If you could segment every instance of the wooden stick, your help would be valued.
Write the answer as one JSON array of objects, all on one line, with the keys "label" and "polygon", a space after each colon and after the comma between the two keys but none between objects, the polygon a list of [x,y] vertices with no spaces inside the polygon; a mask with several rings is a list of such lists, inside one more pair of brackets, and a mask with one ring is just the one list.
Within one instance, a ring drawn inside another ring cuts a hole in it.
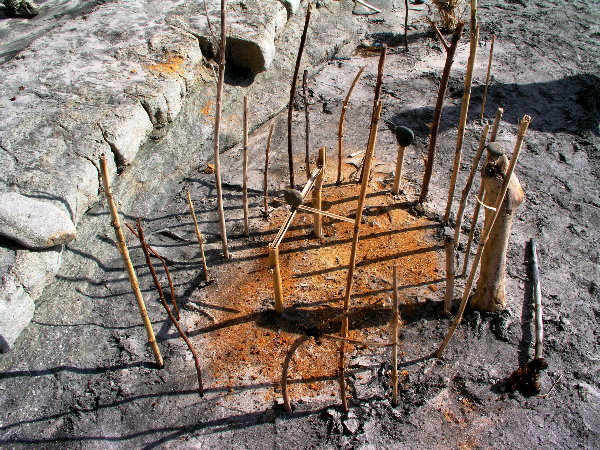
[{"label": "wooden stick", "polygon": [[362,0],[354,0],[355,2],[360,4],[371,10],[375,11],[376,13],[380,13],[383,12],[379,9],[367,3]]},{"label": "wooden stick", "polygon": [[405,146],[398,146],[398,150],[396,166],[395,174],[394,183],[392,190],[392,195],[396,195],[399,193],[399,189],[402,173],[403,167],[403,163],[405,151]]},{"label": "wooden stick", "polygon": [[427,17],[427,19],[432,26],[434,30],[436,35],[442,44],[446,52],[448,52],[450,48],[450,47],[446,40],[434,21]]},{"label": "wooden stick", "polygon": [[248,193],[248,97],[246,94],[243,101],[243,184],[242,182],[243,195],[244,228],[244,233],[247,238],[249,235],[249,216]]},{"label": "wooden stick", "polygon": [[499,107],[496,112],[495,118],[492,129],[492,132],[490,136],[490,142],[494,142],[496,139],[501,121],[503,116],[504,110],[502,107]]},{"label": "wooden stick", "polygon": [[301,205],[296,207],[297,209],[306,211],[307,212],[311,212],[316,215],[320,215],[347,222],[354,223],[354,219],[349,218],[322,210],[306,206],[307,205]]},{"label": "wooden stick", "polygon": [[290,182],[290,188],[295,189],[294,174],[293,152],[292,135],[292,126],[293,106],[296,93],[296,88],[303,51],[306,42],[307,32],[312,11],[313,4],[309,2],[307,9],[304,26],[299,48],[293,77],[290,92],[290,98],[288,108],[288,121],[287,125],[288,131],[288,159]]},{"label": "wooden stick", "polygon": [[121,254],[137,304],[148,338],[149,343],[153,352],[157,366],[161,369],[164,364],[160,350],[157,344],[151,322],[148,315],[138,281],[137,276],[129,255],[128,249],[120,223],[117,207],[113,195],[107,167],[105,154],[100,155],[101,174],[104,188],[112,220],[112,225],[115,231],[117,246]]},{"label": "wooden stick", "polygon": [[[477,222],[481,206],[477,201],[474,207],[473,216],[471,220],[470,229],[468,238],[466,246],[462,272],[461,277],[465,278],[467,270],[470,257],[470,252]],[[478,193],[476,197],[481,198],[484,193],[484,188],[483,183],[484,182],[480,181],[480,187]]]},{"label": "wooden stick", "polygon": [[[374,99],[373,103],[372,116],[374,115],[378,104],[380,100],[384,70],[385,63],[387,51],[387,45],[383,44],[381,47],[381,51],[378,66],[378,72],[375,89]],[[361,184],[365,173],[365,163],[366,155],[363,157],[361,173],[358,181]]]},{"label": "wooden stick", "polygon": [[305,335],[302,335],[296,339],[290,348],[287,354],[282,367],[282,375],[281,379],[282,393],[284,404],[285,409],[287,413],[292,413],[291,401],[290,401],[287,383],[288,373],[289,369],[289,365],[296,350],[305,342],[311,338]]},{"label": "wooden stick", "polygon": [[449,314],[451,310],[452,304],[454,297],[454,289],[455,285],[454,274],[455,270],[454,263],[454,244],[453,240],[450,236],[446,236],[444,243],[445,244],[446,266],[446,286],[444,302],[444,308],[443,310],[444,314]]},{"label": "wooden stick", "polygon": [[269,217],[268,191],[268,176],[269,158],[271,143],[272,136],[274,128],[274,122],[272,122],[270,126],[267,141],[265,153],[264,179],[264,184],[263,188],[264,196],[264,213],[265,219]]},{"label": "wooden stick", "polygon": [[315,183],[313,191],[313,204],[316,211],[313,216],[314,220],[314,233],[317,238],[322,236],[322,188],[325,172],[327,151],[327,147],[321,147],[319,150],[318,166],[322,169]]},{"label": "wooden stick", "polygon": [[275,310],[277,314],[282,314],[284,309],[283,302],[283,294],[282,279],[280,269],[279,254],[279,250],[278,246],[274,246],[270,243],[268,247],[269,255],[269,262],[271,273],[272,271],[275,302]]},{"label": "wooden stick", "polygon": [[429,188],[429,185],[432,174],[438,133],[443,106],[444,97],[449,81],[450,72],[457,46],[465,23],[459,22],[453,34],[451,43],[447,50],[446,60],[439,89],[438,95],[431,128],[431,133],[429,146],[424,176],[419,197],[419,202],[422,203],[426,200]]},{"label": "wooden stick", "polygon": [[187,199],[194,225],[195,231],[200,250],[205,280],[207,283],[210,279],[206,259],[204,249],[204,238],[200,230],[194,208],[191,196],[189,190],[187,192]]},{"label": "wooden stick", "polygon": [[460,305],[459,310],[452,323],[451,327],[440,346],[435,353],[436,358],[440,358],[443,352],[453,335],[461,320],[468,301],[476,272],[479,263],[485,246],[494,224],[500,212],[500,208],[504,201],[510,180],[520,153],[522,144],[531,120],[530,116],[525,115],[520,123],[520,127],[515,146],[507,171],[507,173],[495,204],[496,210],[490,221],[489,226],[485,228],[482,234],[479,246],[472,265],[468,280],[464,289]]},{"label": "wooden stick", "polygon": [[455,249],[459,245],[461,226],[467,199],[470,192],[475,175],[477,171],[480,160],[484,150],[489,128],[489,124],[485,124],[479,141],[479,145],[475,156],[473,160],[471,169],[468,176],[466,184],[461,194],[461,197],[457,213],[455,228],[454,240]]},{"label": "wooden stick", "polygon": [[447,223],[449,218],[453,201],[456,183],[460,169],[460,165],[462,157],[462,150],[466,125],[468,118],[468,112],[470,103],[473,75],[473,71],[476,58],[479,36],[479,28],[471,29],[470,46],[470,50],[464,84],[464,91],[462,101],[455,151],[454,162],[450,183],[447,202],[443,222]]},{"label": "wooden stick", "polygon": [[309,157],[310,149],[310,130],[309,107],[309,103],[307,89],[307,84],[308,70],[304,70],[303,75],[303,82],[302,86],[303,92],[303,100],[305,111],[305,167],[307,179],[309,179],[311,174],[310,161]]},{"label": "wooden stick", "polygon": [[[180,318],[180,311],[176,299],[173,281],[167,266],[165,259],[158,254],[150,245],[147,245],[149,251],[162,263],[168,283],[170,289],[170,293],[171,301],[175,310],[177,320],[181,319]],[[126,226],[135,237],[139,239],[139,235],[131,225],[127,223],[125,223]]]},{"label": "wooden stick", "polygon": [[405,51],[408,52],[408,50],[409,52],[407,35],[408,31],[408,13],[409,9],[408,0],[405,0],[405,13],[404,34],[404,41]]},{"label": "wooden stick", "polygon": [[157,291],[159,295],[160,301],[167,313],[169,318],[186,344],[194,359],[198,381],[198,389],[200,396],[204,395],[200,362],[198,355],[189,339],[172,313],[166,301],[163,290],[151,260],[148,245],[145,241],[143,230],[140,219],[137,219],[136,224],[137,222],[138,237],[146,259],[146,263],[150,271]]},{"label": "wooden stick", "polygon": [[216,105],[214,133],[213,143],[214,149],[215,176],[217,195],[217,203],[223,254],[226,259],[230,258],[228,247],[226,224],[224,211],[220,165],[219,145],[220,133],[220,127],[222,111],[222,102],[225,67],[226,41],[226,0],[221,0],[221,38],[219,50],[218,77]]},{"label": "wooden stick", "polygon": [[337,179],[336,184],[341,184],[342,176],[342,163],[343,147],[342,143],[343,139],[344,122],[347,110],[351,95],[364,70],[366,66],[362,66],[353,81],[343,102],[338,128],[338,160]]},{"label": "wooden stick", "polygon": [[538,359],[543,357],[543,339],[544,335],[543,328],[543,315],[541,299],[541,292],[537,251],[537,247],[535,239],[530,239],[531,263],[531,273],[535,306],[535,330],[536,336],[534,358]]},{"label": "wooden stick", "polygon": [[[369,140],[365,158],[365,162],[363,167],[365,176],[363,178],[359,195],[353,235],[349,266],[347,276],[343,310],[345,315],[343,319],[340,336],[347,339],[349,325],[348,320],[349,302],[352,290],[354,274],[356,266],[356,255],[358,246],[360,226],[365,202],[372,161],[374,151],[377,137],[377,128],[381,114],[382,104],[379,100],[377,107],[372,116]],[[338,363],[340,391],[343,411],[347,411],[348,407],[346,395],[345,372],[345,344],[341,342]]]},{"label": "wooden stick", "polygon": [[390,329],[391,333],[391,340],[393,345],[392,350],[391,374],[392,394],[392,406],[398,406],[398,340],[399,318],[399,304],[398,287],[397,264],[395,264],[393,268],[393,290],[392,313],[392,317]]},{"label": "wooden stick", "polygon": [[485,84],[481,108],[480,119],[484,119],[485,107],[486,103],[489,84],[491,76],[491,70],[492,64],[493,54],[495,39],[495,34],[493,34],[491,41],[489,57]]}]

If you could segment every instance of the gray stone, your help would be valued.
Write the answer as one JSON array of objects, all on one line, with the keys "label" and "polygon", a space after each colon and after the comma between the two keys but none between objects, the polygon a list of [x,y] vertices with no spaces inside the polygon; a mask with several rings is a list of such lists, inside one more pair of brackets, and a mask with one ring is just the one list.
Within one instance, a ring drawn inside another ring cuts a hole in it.
[{"label": "gray stone", "polygon": [[41,295],[45,286],[55,275],[59,270],[62,258],[62,246],[56,246],[46,250],[31,252],[33,251],[19,250],[16,253],[16,259],[10,270],[23,287],[25,291],[33,300],[37,300]]},{"label": "gray stone", "polygon": [[32,249],[42,249],[67,243],[76,237],[76,227],[65,212],[52,204],[41,200],[24,196],[15,192],[0,194],[0,235]]},{"label": "gray stone", "polygon": [[15,280],[12,276],[5,274],[0,280],[0,352],[5,352],[11,349],[15,341],[24,328],[29,324],[33,316],[35,306],[33,300]]},{"label": "gray stone", "polygon": [[4,4],[6,8],[7,15],[14,17],[21,18],[32,18],[38,15],[39,11],[37,6],[35,2],[31,0],[4,0]]}]

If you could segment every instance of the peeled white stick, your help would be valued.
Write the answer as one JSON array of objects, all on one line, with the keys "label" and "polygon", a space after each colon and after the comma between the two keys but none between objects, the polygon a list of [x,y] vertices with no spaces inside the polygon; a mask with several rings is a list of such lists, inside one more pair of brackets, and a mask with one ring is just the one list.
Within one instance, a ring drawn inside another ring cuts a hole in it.
[{"label": "peeled white stick", "polygon": [[414,138],[414,134],[412,130],[406,127],[401,126],[394,128],[394,131],[398,145],[398,150],[395,174],[394,180],[394,184],[392,190],[392,195],[397,195],[399,191],[403,167],[403,163],[405,151],[405,148],[412,144]]},{"label": "peeled white stick", "polygon": [[362,0],[355,0],[355,2],[361,4],[361,5],[378,13],[379,13],[383,12],[379,9],[367,3]]},{"label": "peeled white stick", "polygon": [[488,227],[485,228],[481,237],[482,246],[481,244],[474,259],[468,279],[462,297],[458,312],[453,321],[451,327],[440,346],[435,353],[436,358],[440,358],[444,350],[450,341],[460,322],[470,295],[478,265],[484,248],[495,221],[498,216],[508,188],[509,182],[519,156],[522,144],[531,120],[531,116],[525,115],[520,124],[519,132],[515,146],[507,171],[504,183],[499,193],[496,204],[496,210],[489,223]]},{"label": "peeled white stick", "polygon": [[122,257],[138,307],[148,337],[148,341],[153,352],[157,366],[161,369],[164,364],[160,350],[157,344],[151,322],[148,315],[135,270],[131,261],[127,246],[120,222],[117,207],[113,195],[106,163],[106,157],[103,153],[100,158],[101,175],[106,196],[117,241],[117,245]]},{"label": "peeled white stick", "polygon": [[531,258],[531,272],[534,291],[535,313],[535,330],[536,334],[534,358],[538,359],[543,357],[543,338],[544,334],[543,329],[543,320],[540,283],[539,270],[537,255],[537,247],[536,242],[533,238],[530,240]]}]

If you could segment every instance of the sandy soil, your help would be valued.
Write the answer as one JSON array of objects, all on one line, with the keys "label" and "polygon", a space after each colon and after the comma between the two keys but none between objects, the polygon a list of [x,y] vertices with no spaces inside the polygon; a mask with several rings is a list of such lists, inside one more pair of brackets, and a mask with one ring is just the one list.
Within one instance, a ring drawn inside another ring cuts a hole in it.
[{"label": "sandy soil", "polygon": [[[599,448],[600,405],[598,319],[600,315],[599,216],[599,14],[594,2],[525,2],[514,0],[480,4],[481,43],[458,190],[462,189],[482,126],[478,119],[491,34],[497,37],[486,119],[501,105],[506,111],[499,139],[512,149],[519,118],[528,113],[534,118],[516,170],[527,196],[515,219],[508,256],[508,311],[498,315],[469,311],[441,360],[427,358],[444,337],[452,318],[440,315],[444,277],[439,218],[445,205],[455,140],[468,46],[459,46],[442,120],[437,159],[425,215],[412,208],[422,176],[430,122],[445,55],[426,23],[414,20],[410,30],[410,53],[404,53],[401,38],[402,8],[386,17],[369,16],[370,35],[359,37],[368,45],[385,42],[390,46],[382,92],[384,108],[358,272],[355,305],[376,304],[376,308],[355,321],[354,337],[387,340],[392,262],[401,265],[402,304],[400,405],[390,405],[389,350],[355,346],[349,360],[350,413],[341,413],[331,358],[336,348],[329,344],[303,346],[292,367],[293,414],[283,412],[278,384],[280,364],[291,341],[298,335],[298,320],[339,313],[351,224],[327,222],[321,242],[310,236],[311,216],[301,215],[284,244],[282,255],[288,316],[275,318],[264,247],[282,222],[286,209],[275,202],[269,222],[260,217],[261,192],[252,189],[252,235],[246,240],[241,233],[239,186],[226,185],[233,260],[221,260],[213,203],[203,192],[211,192],[212,176],[200,170],[174,171],[160,189],[148,194],[139,184],[139,202],[127,208],[126,219],[143,215],[149,242],[168,259],[182,307],[182,321],[201,356],[206,394],[199,398],[192,360],[161,309],[138,247],[131,238],[133,257],[166,362],[165,369],[155,370],[102,203],[89,212],[77,242],[67,248],[58,280],[43,294],[32,323],[11,353],[0,356],[0,441],[4,447],[77,448],[203,448],[207,447],[324,448]],[[312,147],[327,146],[333,168],[338,116],[346,90],[361,65],[367,66],[349,109],[346,131],[346,183],[365,149],[378,57],[367,48],[329,62],[311,81]],[[543,398],[506,392],[505,379],[532,356],[532,298],[524,244],[532,237],[538,240],[546,336],[544,353],[550,367],[541,377]],[[410,126],[417,138],[406,154],[404,192],[395,199],[389,193],[397,143],[385,122]],[[182,193],[191,188],[207,238],[212,284],[204,284],[191,222]],[[285,112],[276,118],[271,189],[274,197],[285,184]],[[351,214],[356,185],[333,186],[334,174],[329,170],[325,198],[332,212]],[[302,171],[303,111],[297,111],[297,169]],[[261,155],[267,123],[253,134],[254,155]],[[239,147],[224,154],[225,167],[238,167]],[[135,180],[136,164],[122,178]],[[462,292],[463,279],[458,279],[457,296]],[[252,161],[260,168],[262,155]]]}]

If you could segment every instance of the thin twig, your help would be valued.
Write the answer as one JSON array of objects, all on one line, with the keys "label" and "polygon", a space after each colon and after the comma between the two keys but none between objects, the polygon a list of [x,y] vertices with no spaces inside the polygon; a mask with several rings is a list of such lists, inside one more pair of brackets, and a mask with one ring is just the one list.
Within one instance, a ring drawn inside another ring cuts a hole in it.
[{"label": "thin twig", "polygon": [[187,193],[187,199],[194,225],[195,229],[195,232],[199,246],[201,255],[205,280],[207,283],[210,279],[206,259],[204,249],[204,237],[200,231],[192,200],[189,190]]},{"label": "thin twig", "polygon": [[353,81],[343,102],[342,109],[338,126],[338,160],[337,179],[336,184],[341,184],[342,175],[342,171],[343,139],[344,121],[346,114],[351,95],[364,70],[366,66],[362,66]]},{"label": "thin twig", "polygon": [[439,129],[445,93],[448,85],[450,72],[457,46],[465,23],[460,22],[457,27],[452,37],[451,43],[447,51],[446,60],[438,93],[431,129],[430,141],[428,151],[426,165],[419,198],[419,203],[423,203],[426,199],[428,193],[430,180],[432,175],[434,162],[438,131]]},{"label": "thin twig", "polygon": [[408,14],[409,9],[408,0],[405,0],[405,13],[404,34],[404,39],[405,51],[407,52],[409,51],[408,44],[408,40],[407,36],[408,32],[408,18],[409,12]]},{"label": "thin twig", "polygon": [[428,22],[429,21],[433,28],[438,38],[442,44],[446,52],[448,52],[450,48],[450,47],[446,40],[434,21],[427,17]]},{"label": "thin twig", "polygon": [[392,318],[390,328],[392,343],[392,369],[391,373],[392,395],[392,405],[397,407],[398,401],[398,339],[399,317],[399,306],[398,285],[397,264],[395,264],[393,268],[393,285]]},{"label": "thin twig", "polygon": [[504,110],[502,107],[499,107],[496,112],[495,119],[493,124],[492,131],[490,137],[490,142],[495,142],[498,133],[499,127],[500,124],[503,116]]},{"label": "thin twig", "polygon": [[148,245],[145,241],[140,219],[137,219],[138,238],[145,256],[146,263],[151,273],[161,303],[165,309],[169,318],[186,344],[194,359],[198,381],[198,389],[200,396],[204,395],[202,379],[202,375],[199,358],[191,342],[172,313],[167,303],[159,280],[151,260]]},{"label": "thin twig", "polygon": [[490,79],[491,75],[491,70],[492,64],[493,54],[495,39],[495,34],[492,35],[488,64],[484,90],[481,108],[480,119],[484,119],[485,108]]},{"label": "thin twig", "polygon": [[264,214],[265,218],[269,218],[269,207],[268,184],[268,177],[269,161],[271,142],[273,132],[274,128],[274,122],[272,122],[270,126],[266,145],[265,154],[264,177],[264,184],[263,188],[264,198],[264,205],[263,203],[264,210]]},{"label": "thin twig", "polygon": [[157,366],[162,369],[164,363],[160,350],[157,344],[151,322],[148,315],[145,304],[139,285],[136,273],[131,260],[128,249],[120,223],[117,207],[113,195],[108,172],[105,153],[100,156],[100,165],[103,184],[111,216],[111,223],[115,231],[117,246],[122,257],[130,282],[145,329],[148,337],[148,341],[153,352]]},{"label": "thin twig", "polygon": [[290,91],[290,98],[288,106],[288,121],[287,125],[288,131],[288,160],[290,183],[290,188],[295,189],[294,174],[293,152],[292,135],[292,121],[294,101],[296,94],[296,88],[300,67],[303,52],[306,41],[307,33],[313,6],[313,3],[308,3],[303,32],[297,56],[295,68]]},{"label": "thin twig", "polygon": [[470,293],[474,280],[477,267],[486,244],[495,222],[500,213],[501,208],[507,193],[509,183],[517,161],[526,132],[531,121],[530,116],[525,115],[521,121],[519,131],[513,152],[502,187],[498,195],[495,205],[496,210],[490,221],[488,226],[484,230],[481,237],[479,246],[472,265],[468,280],[464,289],[458,313],[455,317],[450,329],[435,354],[436,358],[440,358],[445,348],[452,337],[462,318]]},{"label": "thin twig", "polygon": [[354,0],[355,2],[360,4],[365,7],[374,11],[377,13],[381,13],[382,11],[379,9],[367,3],[362,0]]},{"label": "thin twig", "polygon": [[454,289],[455,285],[454,274],[455,270],[454,263],[454,243],[452,237],[447,236],[444,242],[445,246],[446,264],[446,286],[444,302],[444,306],[443,310],[444,314],[449,314],[451,310],[452,304],[454,297]]},{"label": "thin twig", "polygon": [[289,368],[289,365],[296,350],[305,342],[311,338],[308,336],[304,335],[297,338],[292,345],[289,350],[284,361],[282,368],[281,385],[282,389],[282,393],[284,404],[285,409],[288,414],[292,412],[291,402],[289,397],[287,381]]},{"label": "thin twig", "polygon": [[243,198],[244,226],[244,232],[245,236],[249,237],[249,216],[248,193],[248,96],[244,96],[243,105],[243,180],[242,182]]},{"label": "thin twig", "polygon": [[303,82],[302,86],[303,94],[303,100],[305,111],[305,167],[307,179],[309,179],[311,174],[310,161],[309,155],[310,151],[310,127],[309,108],[309,104],[307,88],[307,84],[308,70],[304,70],[303,75]]}]

